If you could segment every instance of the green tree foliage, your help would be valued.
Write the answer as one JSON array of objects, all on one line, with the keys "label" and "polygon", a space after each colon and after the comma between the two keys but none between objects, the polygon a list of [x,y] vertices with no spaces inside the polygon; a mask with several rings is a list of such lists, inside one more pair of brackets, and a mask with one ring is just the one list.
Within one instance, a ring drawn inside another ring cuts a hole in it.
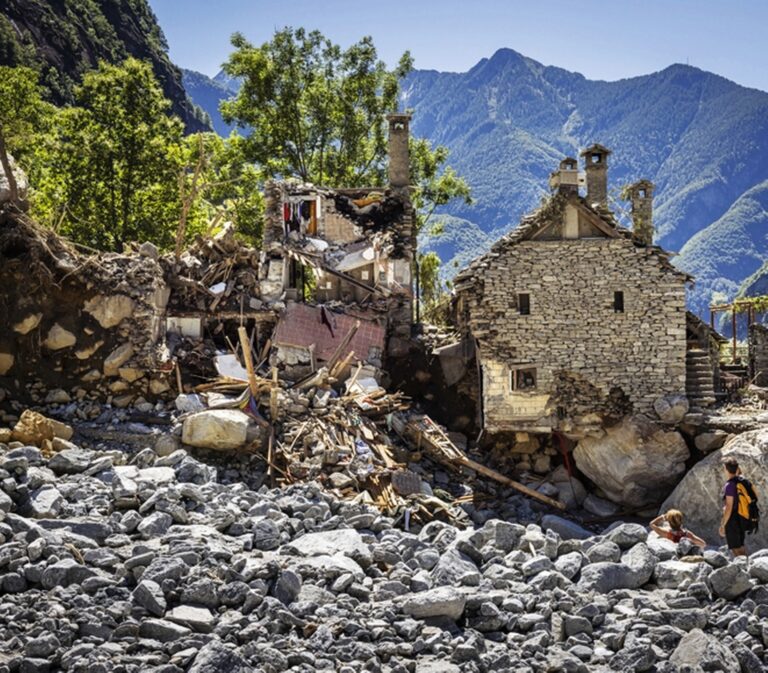
[{"label": "green tree foliage", "polygon": [[29,68],[14,68],[0,65],[0,164],[8,180],[12,203],[19,199],[17,182],[11,169],[9,154],[13,154],[18,162],[22,164],[29,149],[34,143],[34,136],[38,131],[43,118],[48,109],[41,101],[37,73]]},{"label": "green tree foliage", "polygon": [[214,133],[200,133],[186,137],[183,150],[184,168],[179,175],[179,191],[181,199],[180,223],[177,232],[176,251],[178,255],[184,239],[204,227],[226,221],[232,222],[240,236],[256,246],[261,242],[264,208],[262,190],[263,177],[261,171],[254,165],[246,160],[243,151],[243,139],[234,132],[227,140]]},{"label": "green tree foliage", "polygon": [[272,40],[256,48],[238,33],[231,38],[235,50],[224,67],[226,74],[242,79],[242,88],[233,100],[223,102],[221,108],[224,121],[249,129],[247,144],[249,157],[263,167],[267,175],[296,176],[303,180],[333,187],[348,187],[382,184],[385,176],[387,143],[385,113],[396,110],[399,80],[412,69],[412,62],[408,52],[404,53],[397,67],[390,71],[380,60],[370,37],[366,37],[344,51],[317,31],[307,32],[303,29],[286,28],[275,33]]},{"label": "green tree foliage", "polygon": [[[412,200],[417,213],[416,231],[417,235],[423,231],[436,209],[459,199],[469,206],[473,203],[470,187],[466,180],[458,175],[452,167],[446,165],[450,150],[443,146],[432,147],[428,140],[411,138],[409,142],[409,150],[411,181],[414,186]],[[429,232],[433,235],[439,235],[441,231],[439,225]]]},{"label": "green tree foliage", "polygon": [[169,102],[164,97],[148,63],[128,58],[121,67],[102,62],[97,70],[86,74],[82,85],[76,89],[77,107],[65,108],[58,113],[46,149],[48,170],[41,180],[38,213],[50,223],[58,223],[62,232],[76,241],[96,248],[121,250],[128,241],[152,240],[164,247],[171,243],[180,212],[178,176],[183,167],[183,126],[179,120],[168,116]]},{"label": "green tree foliage", "polygon": [[[302,29],[286,28],[275,33],[272,40],[256,48],[237,33],[232,40],[235,51],[223,68],[229,76],[238,78],[243,83],[236,97],[221,104],[222,116],[227,123],[235,123],[249,133],[244,142],[246,154],[262,166],[267,176],[294,176],[306,181],[333,187],[382,186],[386,183],[387,149],[386,113],[397,110],[399,81],[413,69],[410,54],[406,52],[395,69],[390,71],[379,61],[371,38],[366,37],[344,51],[317,31],[307,32]],[[409,147],[413,205],[416,210],[416,233],[423,231],[435,210],[457,199],[472,204],[469,185],[447,164],[448,150],[444,146],[433,147],[426,139],[411,139]],[[434,252],[417,258],[417,273],[422,282],[422,299],[431,304],[437,302],[442,286],[439,277],[440,259]]]}]

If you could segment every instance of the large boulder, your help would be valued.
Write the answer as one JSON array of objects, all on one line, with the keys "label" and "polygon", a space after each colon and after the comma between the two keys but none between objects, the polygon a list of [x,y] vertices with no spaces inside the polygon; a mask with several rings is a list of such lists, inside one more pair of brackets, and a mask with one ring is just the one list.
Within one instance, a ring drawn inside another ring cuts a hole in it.
[{"label": "large boulder", "polygon": [[685,469],[685,462],[690,455],[686,444],[679,432],[667,429],[644,417],[637,416],[626,418],[620,423],[606,430],[605,434],[599,438],[589,437],[580,441],[573,452],[577,467],[595,483],[599,486],[610,500],[631,507],[640,507],[657,502],[669,493]]},{"label": "large boulder", "polygon": [[368,567],[373,561],[372,553],[369,546],[355,529],[339,529],[341,530],[314,532],[306,534],[297,538],[285,547],[302,556],[332,555],[339,553],[353,559],[364,567]]},{"label": "large boulder", "polygon": [[737,671],[741,670],[738,660],[725,643],[721,642],[718,638],[706,634],[698,628],[692,630],[683,637],[670,657],[670,661],[681,669],[685,667],[693,673],[697,673],[705,671]]},{"label": "large boulder", "polygon": [[455,620],[461,616],[464,610],[467,598],[454,587],[444,586],[422,592],[409,594],[402,604],[401,609],[404,613],[418,619],[422,619],[434,617],[446,617]]},{"label": "large boulder", "polygon": [[182,436],[182,442],[191,446],[202,448],[225,450],[240,448],[246,443],[249,419],[247,415],[239,410],[227,409],[207,410],[190,415],[183,421]]},{"label": "large boulder", "polygon": [[[686,526],[702,537],[710,544],[719,545],[725,542],[717,534],[722,510],[722,488],[725,481],[721,464],[724,457],[732,457],[738,461],[743,473],[753,484],[759,497],[763,499],[768,491],[768,428],[744,433],[731,438],[722,449],[715,451],[696,464],[685,476],[661,507],[661,513],[670,508],[678,508],[684,513]],[[768,525],[762,525],[757,533],[747,536],[747,546],[751,551],[768,547]]]},{"label": "large boulder", "polygon": [[689,403],[686,395],[670,395],[657,398],[654,403],[654,409],[662,422],[668,425],[675,425],[681,422],[689,410]]}]

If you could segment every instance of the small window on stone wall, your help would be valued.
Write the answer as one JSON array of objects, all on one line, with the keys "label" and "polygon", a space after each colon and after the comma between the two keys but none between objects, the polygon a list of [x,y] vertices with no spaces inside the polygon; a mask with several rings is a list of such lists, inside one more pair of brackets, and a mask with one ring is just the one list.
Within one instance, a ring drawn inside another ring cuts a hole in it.
[{"label": "small window on stone wall", "polygon": [[520,369],[514,369],[510,370],[510,391],[520,391],[531,390],[536,388],[537,373],[535,368],[524,368]]},{"label": "small window on stone wall", "polygon": [[624,295],[623,291],[614,291],[614,313],[624,313]]},{"label": "small window on stone wall", "polygon": [[530,315],[530,295],[527,293],[519,293],[518,296],[518,310],[520,315]]}]

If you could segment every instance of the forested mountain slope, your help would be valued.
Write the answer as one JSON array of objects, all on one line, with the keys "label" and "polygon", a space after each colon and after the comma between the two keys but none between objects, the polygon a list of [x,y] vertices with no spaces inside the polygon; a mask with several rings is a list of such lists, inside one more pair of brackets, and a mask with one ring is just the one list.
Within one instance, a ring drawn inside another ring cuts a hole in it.
[{"label": "forested mountain slope", "polygon": [[116,64],[131,56],[151,62],[166,97],[172,101],[172,112],[181,118],[190,132],[209,129],[203,111],[194,105],[185,92],[181,79],[181,71],[169,60],[167,43],[154,15],[146,0],[0,0],[0,65],[25,65],[39,70],[48,98],[56,104],[73,103],[73,88],[81,79],[84,72],[95,67],[100,59]]}]

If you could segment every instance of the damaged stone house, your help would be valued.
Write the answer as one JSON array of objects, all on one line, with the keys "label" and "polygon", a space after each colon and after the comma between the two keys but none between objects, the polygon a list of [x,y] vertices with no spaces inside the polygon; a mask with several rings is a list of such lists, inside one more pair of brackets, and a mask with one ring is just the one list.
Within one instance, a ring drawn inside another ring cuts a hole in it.
[{"label": "damaged stone house", "polygon": [[[410,114],[389,114],[389,188],[330,189],[291,181],[269,183],[266,188],[266,213],[260,280],[262,302],[288,302],[273,337],[279,358],[295,376],[315,368],[339,355],[380,369],[386,352],[395,355],[406,349],[411,333],[413,302],[411,270],[415,253],[414,215],[410,200],[408,142]],[[351,335],[349,344],[341,346],[345,336]]]},{"label": "damaged stone house", "polygon": [[[475,350],[477,371],[478,423],[487,434],[516,433],[524,442],[529,433],[560,433],[575,439],[600,432],[602,427],[629,415],[652,414],[657,400],[689,394],[697,407],[714,401],[711,381],[718,362],[710,354],[711,335],[707,326],[685,311],[686,285],[692,279],[669,263],[670,253],[653,244],[652,202],[653,184],[644,180],[628,187],[633,223],[632,231],[620,225],[607,204],[609,149],[595,143],[580,154],[586,164],[582,174],[575,159],[565,158],[550,179],[552,197],[456,276],[453,310],[463,340],[462,351]],[[687,370],[695,371],[696,385],[689,384]],[[587,194],[579,194],[583,184]]]},{"label": "damaged stone house", "polygon": [[234,353],[238,348],[237,327],[243,324],[250,336],[254,362],[263,366],[277,365],[285,378],[296,380],[334,361],[338,376],[347,375],[357,363],[371,366],[358,373],[361,381],[377,376],[387,355],[407,348],[412,320],[411,266],[414,255],[413,210],[410,201],[408,143],[410,114],[389,115],[390,184],[387,188],[329,189],[289,181],[269,183],[266,188],[266,218],[261,251],[239,243],[229,225],[213,236],[200,237],[178,257],[160,254],[151,244],[136,245],[124,254],[85,255],[14,208],[0,208],[0,383],[21,399],[40,402],[55,389],[60,399],[106,399],[120,407],[154,399],[218,374],[243,373]]}]

